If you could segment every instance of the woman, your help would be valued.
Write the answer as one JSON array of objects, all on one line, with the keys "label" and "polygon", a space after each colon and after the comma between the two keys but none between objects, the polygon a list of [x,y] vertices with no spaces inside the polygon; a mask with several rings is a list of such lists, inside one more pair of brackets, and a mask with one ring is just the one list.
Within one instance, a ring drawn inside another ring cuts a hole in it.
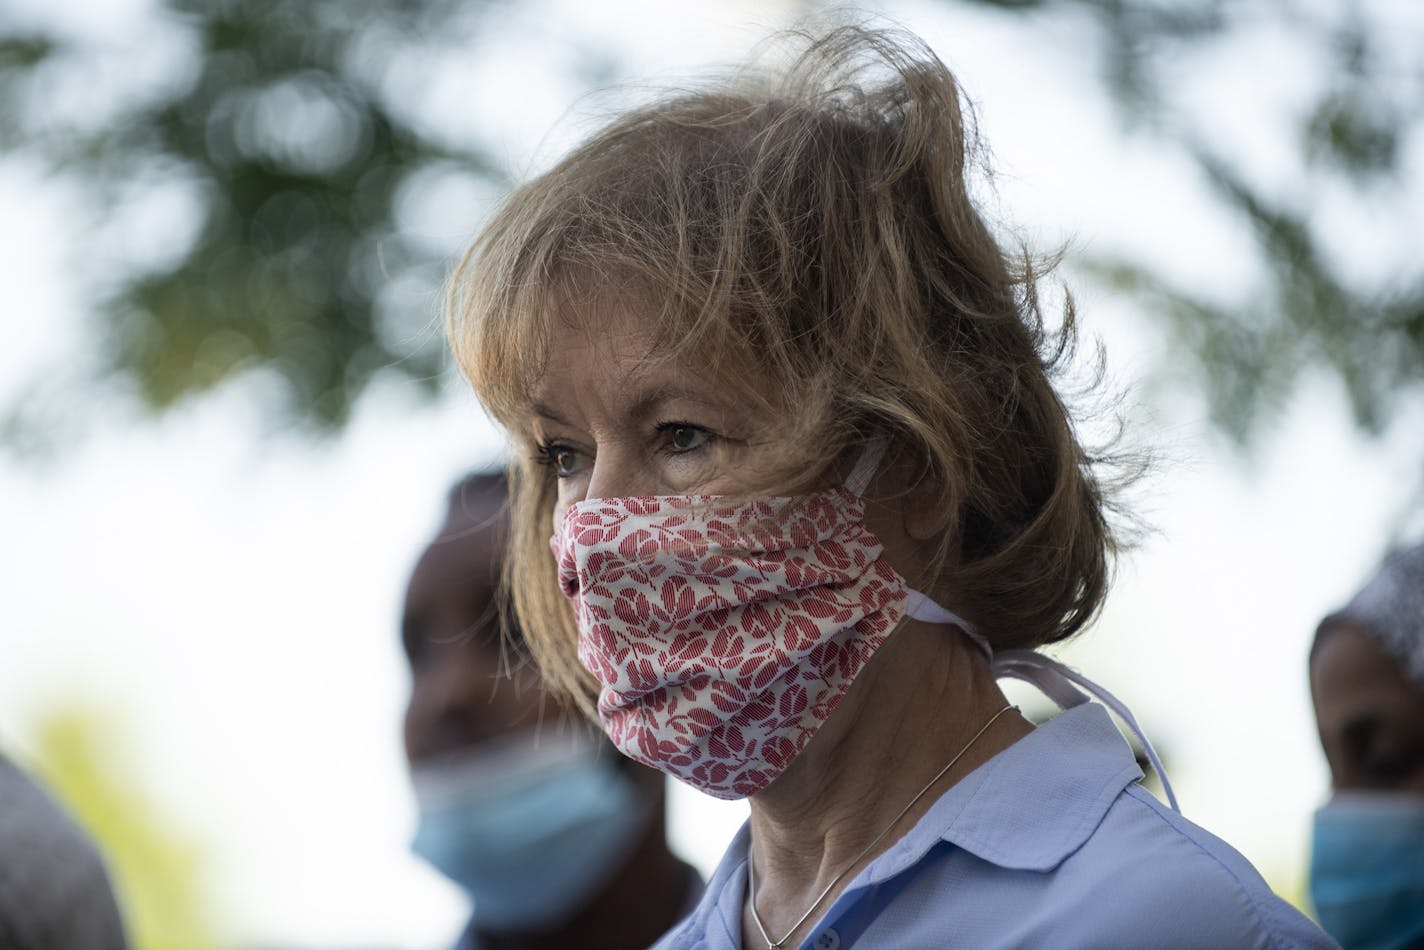
[{"label": "woman", "polygon": [[1318,627],[1310,654],[1310,680],[1320,740],[1330,767],[1333,797],[1315,816],[1310,890],[1322,924],[1348,950],[1395,950],[1424,946],[1424,544],[1395,553],[1344,608],[1326,617]]},{"label": "woman", "polygon": [[584,701],[622,751],[717,797],[749,797],[752,811],[694,913],[660,947],[1328,946],[1328,940],[1269,892],[1243,858],[1143,793],[1132,756],[1100,706],[1082,704],[1036,730],[1003,699],[992,667],[1039,676],[1069,706],[1083,697],[1030,649],[1071,636],[1094,615],[1106,590],[1111,539],[1104,490],[1049,379],[1071,348],[1072,312],[1056,337],[1040,321],[1034,269],[1005,255],[969,198],[971,136],[952,74],[925,48],[906,38],[845,28],[811,43],[774,83],[745,78],[667,98],[622,116],[544,175],[517,190],[480,236],[453,280],[450,332],[457,357],[486,406],[527,449],[515,473],[517,549],[508,578],[533,650],[548,678]]}]

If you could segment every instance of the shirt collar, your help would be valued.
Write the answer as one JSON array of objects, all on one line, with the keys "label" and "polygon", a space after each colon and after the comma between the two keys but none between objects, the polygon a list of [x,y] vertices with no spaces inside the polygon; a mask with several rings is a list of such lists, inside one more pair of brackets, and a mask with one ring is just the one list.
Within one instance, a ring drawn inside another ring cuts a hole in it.
[{"label": "shirt collar", "polygon": [[886,879],[919,861],[938,841],[946,841],[998,866],[1013,870],[1051,871],[1089,838],[1123,789],[1143,776],[1130,749],[1101,705],[1088,702],[1053,717],[954,785],[906,835],[867,869],[870,879]]},{"label": "shirt collar", "polygon": [[[909,832],[859,874],[854,887],[882,882],[914,866],[938,843],[944,840],[1005,869],[1050,872],[1087,840],[1123,789],[1143,776],[1131,751],[1101,704],[1085,703],[1051,718],[954,785]],[[742,825],[710,881],[700,909],[682,925],[687,932],[704,932],[715,920],[733,945],[739,945],[741,905],[745,894],[745,868],[750,837],[749,824]]]}]

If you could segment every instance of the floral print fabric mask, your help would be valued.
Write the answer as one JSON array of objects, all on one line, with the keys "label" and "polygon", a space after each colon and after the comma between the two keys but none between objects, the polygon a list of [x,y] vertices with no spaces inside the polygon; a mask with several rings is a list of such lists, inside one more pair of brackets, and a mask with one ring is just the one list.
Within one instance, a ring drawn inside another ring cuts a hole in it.
[{"label": "floral print fabric mask", "polygon": [[883,442],[868,449],[845,486],[803,496],[764,498],[730,504],[714,496],[647,496],[593,499],[568,507],[552,540],[562,589],[574,604],[579,632],[579,659],[601,684],[598,712],[608,735],[623,753],[721,799],[756,795],[784,770],[838,706],[859,672],[907,615],[938,623],[968,624],[913,590],[884,558],[882,546],[865,525],[863,492],[884,451]]}]

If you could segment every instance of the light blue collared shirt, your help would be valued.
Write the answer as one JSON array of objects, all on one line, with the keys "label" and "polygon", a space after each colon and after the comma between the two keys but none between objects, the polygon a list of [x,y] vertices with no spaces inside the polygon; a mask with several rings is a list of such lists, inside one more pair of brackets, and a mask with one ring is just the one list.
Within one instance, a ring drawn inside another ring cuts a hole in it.
[{"label": "light blue collared shirt", "polygon": [[[803,950],[898,950],[1028,948],[1063,950],[1266,948],[1332,948],[1337,946],[1308,919],[1273,894],[1255,869],[1232,847],[1164,806],[1137,784],[1142,775],[1126,743],[1101,705],[1085,704],[1059,714],[961,780],[904,836],[857,875],[800,945]],[[656,950],[740,950],[749,829],[744,825],[732,842],[694,913],[657,943]]]}]

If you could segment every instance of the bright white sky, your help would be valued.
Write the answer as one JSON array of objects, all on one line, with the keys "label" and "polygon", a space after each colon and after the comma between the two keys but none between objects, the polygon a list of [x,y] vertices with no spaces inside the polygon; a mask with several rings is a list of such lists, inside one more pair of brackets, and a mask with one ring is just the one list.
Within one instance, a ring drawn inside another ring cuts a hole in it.
[{"label": "bright white sky", "polygon": [[[501,443],[464,390],[432,408],[391,387],[370,395],[344,439],[326,446],[262,437],[252,392],[240,385],[154,424],[114,423],[49,467],[0,462],[0,746],[24,754],[33,722],[53,706],[81,702],[109,718],[126,772],[157,800],[178,834],[201,840],[214,855],[213,892],[235,940],[273,945],[439,947],[465,912],[452,890],[405,853],[412,817],[397,727],[407,685],[396,629],[405,575],[440,514],[446,485],[466,469],[497,456]],[[1154,399],[1141,429],[1168,454],[1145,505],[1159,531],[1124,563],[1109,608],[1097,628],[1060,654],[1127,700],[1166,756],[1186,814],[1243,850],[1280,889],[1298,885],[1311,811],[1326,791],[1303,678],[1305,652],[1316,619],[1343,600],[1373,563],[1416,479],[1422,415],[1400,420],[1386,441],[1370,444],[1353,434],[1339,391],[1324,380],[1303,391],[1248,463],[1227,450],[1205,425],[1201,401],[1152,377],[1172,355],[1149,319],[1098,291],[1079,298],[1088,331],[1103,335],[1115,375]],[[1028,33],[1017,22],[925,0],[892,7],[962,75],[999,162],[1001,211],[1040,243],[1071,237],[1090,250],[1134,249],[1185,281],[1248,287],[1244,239],[1210,208],[1188,166],[1120,133],[1091,76],[1086,33],[1067,23]],[[543,0],[516,7],[489,45],[501,53],[462,79],[493,79],[506,94],[473,104],[498,151],[519,167],[542,164],[564,140],[543,137],[572,103],[547,41],[570,35],[601,40],[637,74],[667,76],[738,57],[789,9],[775,4]],[[39,367],[69,360],[84,325],[63,273],[83,255],[82,237],[67,230],[64,202],[15,164],[0,163],[1,397]],[[1310,92],[1291,77],[1310,73],[1287,36],[1245,35],[1197,92],[1223,135],[1246,144],[1252,170],[1287,183],[1296,172],[1278,109]],[[679,789],[672,807],[673,840],[704,868],[710,868],[744,810]],[[128,23],[130,4],[113,4],[112,23]],[[449,241],[477,226],[472,220],[434,238]]]}]

